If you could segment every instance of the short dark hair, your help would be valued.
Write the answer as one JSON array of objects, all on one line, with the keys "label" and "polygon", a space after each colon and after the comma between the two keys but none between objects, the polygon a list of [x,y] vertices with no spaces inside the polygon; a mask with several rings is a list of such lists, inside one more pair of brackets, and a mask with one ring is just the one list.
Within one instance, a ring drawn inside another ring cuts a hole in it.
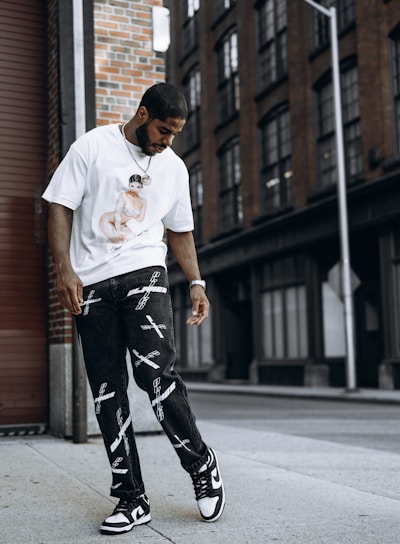
[{"label": "short dark hair", "polygon": [[134,174],[130,176],[129,181],[129,186],[132,183],[137,182],[135,183],[140,183],[142,186],[143,188],[143,183],[142,176],[138,174]]},{"label": "short dark hair", "polygon": [[145,106],[148,111],[151,118],[156,118],[164,121],[168,118],[177,119],[182,119],[186,120],[188,116],[188,108],[186,100],[183,94],[173,85],[169,83],[158,83],[149,88],[144,94],[139,105],[139,106]]}]

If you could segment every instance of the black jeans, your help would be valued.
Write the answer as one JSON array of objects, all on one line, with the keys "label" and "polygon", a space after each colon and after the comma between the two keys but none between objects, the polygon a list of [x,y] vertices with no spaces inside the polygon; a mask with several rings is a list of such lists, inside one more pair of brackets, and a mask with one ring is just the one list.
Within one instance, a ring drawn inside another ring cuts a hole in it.
[{"label": "black jeans", "polygon": [[116,277],[85,287],[82,314],[76,317],[77,328],[81,339],[87,373],[94,400],[96,416],[102,433],[112,472],[111,496],[134,499],[144,492],[144,488],[127,394],[128,378],[125,350],[129,349],[133,368],[133,374],[137,385],[148,393],[152,407],[157,418],[176,451],[185,470],[190,473],[197,471],[204,463],[207,457],[207,448],[198,430],[188,399],[185,385],[179,375],[174,371],[175,351],[171,304],[166,270],[162,267],[150,267]]}]

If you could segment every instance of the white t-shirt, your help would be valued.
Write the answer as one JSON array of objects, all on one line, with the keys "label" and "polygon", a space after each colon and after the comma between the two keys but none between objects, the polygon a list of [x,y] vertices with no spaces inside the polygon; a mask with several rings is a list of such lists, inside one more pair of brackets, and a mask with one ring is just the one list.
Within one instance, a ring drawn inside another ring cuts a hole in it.
[{"label": "white t-shirt", "polygon": [[129,143],[130,153],[118,124],[113,124],[95,128],[82,136],[73,144],[54,174],[42,197],[49,202],[56,203],[74,210],[70,252],[72,266],[85,286],[122,274],[150,266],[160,265],[165,267],[166,245],[163,241],[164,227],[176,232],[185,232],[194,230],[187,169],[183,161],[169,148],[151,158],[148,174],[152,180],[150,185],[144,186],[137,182],[138,176],[143,177],[144,173],[133,160],[131,152],[145,171],[149,162],[149,157],[142,153],[140,148]]}]

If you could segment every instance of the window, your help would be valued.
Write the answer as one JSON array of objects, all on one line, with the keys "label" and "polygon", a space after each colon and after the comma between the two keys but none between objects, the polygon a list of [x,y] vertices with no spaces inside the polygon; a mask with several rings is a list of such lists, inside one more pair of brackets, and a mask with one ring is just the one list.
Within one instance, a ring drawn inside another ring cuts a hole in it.
[{"label": "window", "polygon": [[263,358],[268,359],[293,359],[306,358],[308,354],[308,339],[307,316],[306,289],[304,282],[304,266],[302,258],[290,257],[282,260],[275,261],[264,266],[262,286],[262,340]]},{"label": "window", "polygon": [[183,141],[184,153],[200,143],[200,124],[201,118],[200,114],[201,96],[201,76],[199,67],[197,66],[191,70],[183,82],[184,92],[188,105],[188,117],[185,126],[185,137]]},{"label": "window", "polygon": [[192,50],[198,45],[198,21],[196,15],[200,8],[200,0],[181,0],[182,11],[183,41],[183,55],[188,54]]},{"label": "window", "polygon": [[194,233],[194,237],[196,245],[201,245],[202,241],[202,225],[203,203],[203,192],[202,173],[202,169],[200,164],[196,164],[189,170],[190,186],[191,197],[195,228]]},{"label": "window", "polygon": [[[202,323],[201,327],[186,327],[187,351],[186,355],[185,368],[198,368],[210,365],[212,362],[212,314]],[[186,318],[189,318],[192,312],[192,307],[187,305],[186,312]]]},{"label": "window", "polygon": [[[323,47],[329,43],[329,24],[330,26],[329,18],[325,14],[321,13],[315,8],[310,8],[310,12],[312,15],[313,39],[313,47],[317,49]],[[329,0],[323,0],[318,2],[320,4],[325,7],[329,7]]]},{"label": "window", "polygon": [[236,5],[236,0],[215,0],[212,2],[213,8],[213,12],[214,20],[216,20],[220,17],[232,7]]},{"label": "window", "polygon": [[219,188],[218,214],[219,222],[219,231],[224,232],[241,225],[243,217],[243,211],[241,186],[240,150],[238,138],[234,138],[225,145],[218,156],[218,164],[219,170],[218,174]]},{"label": "window", "polygon": [[337,4],[338,22],[338,26],[340,31],[342,31],[349,26],[355,21],[355,0],[338,0]]},{"label": "window", "polygon": [[[347,65],[341,72],[342,115],[347,179],[351,181],[359,178],[362,174],[362,147],[360,122],[358,71],[355,65]],[[333,87],[331,79],[327,79],[316,89],[317,113],[317,145],[319,176],[319,182],[320,188],[326,188],[337,182],[337,176],[334,105],[333,96]]]},{"label": "window", "polygon": [[293,173],[291,169],[291,136],[290,113],[288,107],[284,106],[276,110],[267,117],[262,123],[260,127],[261,139],[261,147],[262,151],[261,156],[262,164],[261,181],[261,190],[262,206],[265,212],[282,209],[284,207],[292,204],[292,181]]},{"label": "window", "polygon": [[317,109],[318,125],[317,123],[318,139],[317,145],[318,155],[319,179],[320,188],[325,188],[335,183],[337,178],[336,169],[335,125],[333,105],[333,92],[332,81],[321,87],[317,93]]},{"label": "window", "polygon": [[[310,11],[312,15],[313,39],[313,47],[316,49],[323,47],[329,43],[330,39],[330,18],[313,7]],[[337,24],[339,32],[343,31],[351,25],[355,20],[355,0],[336,0],[337,18]],[[336,3],[331,0],[320,0],[318,3],[322,6],[329,8]]]},{"label": "window", "polygon": [[233,116],[240,108],[239,102],[240,98],[239,91],[238,56],[238,45],[237,32],[232,30],[225,35],[218,45],[216,49],[217,83],[217,120],[220,124]]},{"label": "window", "polygon": [[186,283],[184,286],[171,288],[171,298],[173,306],[173,312],[177,361],[180,366],[187,369],[199,368],[208,366],[213,362],[212,351],[212,316],[211,314],[201,327],[187,327],[185,324],[186,319],[190,316],[191,312],[190,300],[187,290]]},{"label": "window", "polygon": [[287,73],[287,9],[286,0],[265,0],[257,4],[258,50],[258,79],[257,83],[259,91],[263,90],[286,75]]},{"label": "window", "polygon": [[400,25],[391,36],[390,45],[392,72],[392,85],[393,107],[395,142],[395,149],[398,154],[400,153]]},{"label": "window", "polygon": [[350,181],[354,180],[362,175],[363,170],[360,119],[359,94],[358,68],[354,66],[343,71],[341,77],[342,101],[346,163],[347,176]]}]

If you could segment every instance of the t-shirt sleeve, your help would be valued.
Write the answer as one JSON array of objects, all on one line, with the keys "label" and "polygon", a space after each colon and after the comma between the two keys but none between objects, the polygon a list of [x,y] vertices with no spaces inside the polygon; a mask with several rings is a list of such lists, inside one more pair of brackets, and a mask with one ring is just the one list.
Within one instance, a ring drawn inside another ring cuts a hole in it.
[{"label": "t-shirt sleeve", "polygon": [[193,214],[192,210],[189,185],[189,177],[185,166],[185,171],[181,173],[179,187],[177,191],[176,198],[168,213],[164,216],[163,221],[164,226],[168,229],[177,232],[185,232],[192,231],[194,228]]},{"label": "t-shirt sleeve", "polygon": [[49,184],[43,194],[42,197],[49,202],[59,204],[74,210],[80,206],[83,196],[85,188],[85,183],[87,171],[87,165],[82,157],[73,146],[72,146],[65,156],[56,170]]}]

